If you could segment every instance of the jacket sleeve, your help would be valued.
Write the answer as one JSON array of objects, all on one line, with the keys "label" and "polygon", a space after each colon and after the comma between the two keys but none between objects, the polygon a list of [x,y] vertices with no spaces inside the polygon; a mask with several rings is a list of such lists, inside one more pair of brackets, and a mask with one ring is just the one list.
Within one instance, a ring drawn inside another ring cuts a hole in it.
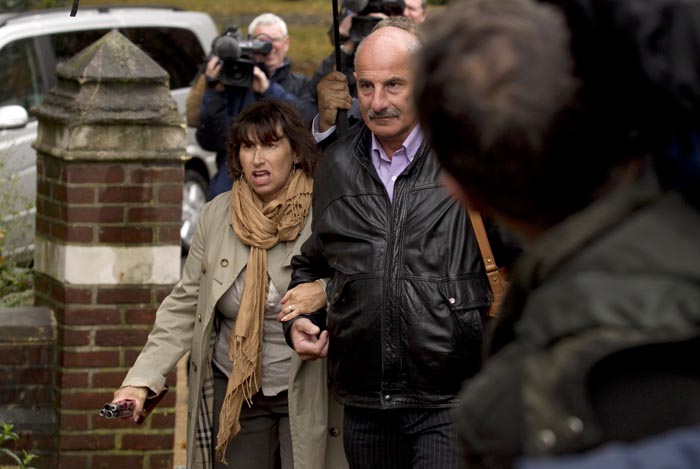
[{"label": "jacket sleeve", "polygon": [[335,62],[334,56],[327,56],[317,68],[314,73],[300,98],[302,102],[302,113],[303,117],[308,124],[310,126],[313,119],[318,112],[318,99],[317,86],[322,78],[331,71],[333,70]]},{"label": "jacket sleeve", "polygon": [[196,133],[196,139],[200,146],[205,150],[220,153],[225,152],[226,140],[231,119],[228,114],[226,92],[209,87],[204,91],[201,108],[199,115],[200,120]]},{"label": "jacket sleeve", "polygon": [[297,107],[304,121],[305,122],[310,124],[311,121],[317,113],[317,105],[311,102],[310,96],[311,96],[310,90],[312,85],[311,79],[305,75],[297,74],[293,74],[295,82],[293,94],[298,97],[299,101]]},{"label": "jacket sleeve", "polygon": [[196,128],[199,127],[201,106],[202,106],[203,96],[207,86],[206,81],[206,77],[204,73],[199,73],[195,78],[186,99],[186,120],[187,126]]},{"label": "jacket sleeve", "polygon": [[291,279],[288,289],[293,288],[299,284],[312,282],[318,279],[329,278],[333,276],[333,271],[325,259],[319,227],[323,227],[326,202],[320,184],[330,167],[328,159],[331,155],[324,155],[319,161],[314,178],[312,209],[313,214],[310,237],[303,243],[299,254],[294,256],[290,262],[293,270]]},{"label": "jacket sleeve", "polygon": [[318,245],[319,242],[313,231],[311,236],[303,245],[300,253],[292,258],[291,265],[293,269],[292,277],[289,285],[289,289],[293,288],[299,284],[311,282],[323,278],[328,278],[332,276],[332,271],[326,262]]},{"label": "jacket sleeve", "polygon": [[[318,279],[326,279],[332,277],[333,271],[324,258],[320,240],[318,234],[319,217],[316,215],[319,203],[317,196],[317,182],[324,172],[319,165],[320,172],[317,171],[314,184],[314,191],[312,229],[311,235],[304,243],[301,248],[300,253],[292,258],[291,265],[293,270],[291,280],[288,289],[291,289],[301,284],[312,282]],[[289,332],[293,323],[300,318],[306,318],[310,320],[322,330],[326,329],[326,310],[323,308],[315,313],[306,315],[301,315],[289,321],[283,323],[283,329],[286,341],[289,346],[293,348],[290,338]]]},{"label": "jacket sleeve", "polygon": [[206,240],[204,231],[206,211],[200,217],[184,268],[181,279],[158,308],[154,325],[146,344],[124,380],[122,386],[148,387],[154,394],[159,394],[164,388],[167,374],[174,368],[180,358],[191,348],[200,287],[202,264]]},{"label": "jacket sleeve", "polygon": [[[312,236],[303,244],[300,254],[293,257],[291,263],[293,270],[292,277],[288,289],[291,289],[300,284],[312,282],[318,279],[331,277],[332,271],[321,254],[321,251],[314,244],[319,242],[315,240],[314,232],[312,226]],[[327,328],[326,323],[327,312],[325,308],[324,308],[312,314],[306,314],[300,315],[289,321],[283,322],[283,330],[286,342],[293,350],[290,334],[291,327],[294,322],[302,318],[308,319],[323,331]]]}]

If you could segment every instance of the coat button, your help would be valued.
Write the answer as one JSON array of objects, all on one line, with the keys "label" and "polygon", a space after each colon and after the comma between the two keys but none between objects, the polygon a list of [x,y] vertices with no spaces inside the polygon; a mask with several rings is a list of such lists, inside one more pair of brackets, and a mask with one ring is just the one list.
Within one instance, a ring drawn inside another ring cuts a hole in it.
[{"label": "coat button", "polygon": [[584,429],[584,425],[581,419],[575,416],[571,416],[566,419],[564,430],[565,434],[570,438],[576,437],[582,433]]},{"label": "coat button", "polygon": [[557,440],[556,436],[554,432],[548,429],[543,429],[538,432],[536,438],[536,444],[540,451],[548,451],[552,449],[556,444]]},{"label": "coat button", "polygon": [[448,302],[453,305],[454,303],[455,305],[456,299],[452,297],[448,299]]},{"label": "coat button", "polygon": [[388,394],[384,396],[384,397],[386,401],[390,401],[392,399],[391,395]]},{"label": "coat button", "polygon": [[335,427],[331,427],[329,430],[329,434],[334,437],[336,437],[340,435],[340,431],[339,428]]},{"label": "coat button", "polygon": [[227,267],[229,265],[229,261],[226,259],[221,259],[220,263],[221,267]]},{"label": "coat button", "polygon": [[202,274],[206,274],[207,268],[205,267],[207,266],[203,264],[201,270]]},{"label": "coat button", "polygon": [[202,320],[202,318],[201,314],[197,314],[199,315],[197,317],[199,322],[203,321]]}]

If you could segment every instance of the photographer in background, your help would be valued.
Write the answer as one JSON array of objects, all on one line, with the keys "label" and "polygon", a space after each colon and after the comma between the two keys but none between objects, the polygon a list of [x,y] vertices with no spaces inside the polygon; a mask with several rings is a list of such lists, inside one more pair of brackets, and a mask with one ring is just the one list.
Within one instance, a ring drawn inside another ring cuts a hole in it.
[{"label": "photographer in background", "polygon": [[[341,109],[350,109],[351,103],[350,97],[357,98],[354,75],[354,66],[355,50],[357,46],[371,31],[376,24],[384,18],[390,16],[410,16],[405,14],[407,9],[404,0],[343,0],[342,5],[344,14],[340,21],[339,29],[341,45],[341,74],[336,66],[335,54],[332,53],[322,61],[312,76],[310,84],[302,98],[303,104],[302,115],[310,124],[318,112],[323,114],[324,108]],[[359,121],[359,110],[355,110],[350,114]],[[333,43],[333,35],[331,31],[330,36]]]},{"label": "photographer in background", "polygon": [[233,182],[226,169],[226,153],[225,146],[232,121],[246,106],[262,99],[274,98],[290,102],[301,111],[301,102],[299,98],[309,83],[308,77],[290,72],[291,62],[286,56],[290,43],[286,23],[278,16],[271,13],[264,13],[255,18],[250,24],[248,30],[250,40],[245,40],[236,28],[231,28],[216,39],[212,48],[212,55],[208,61],[205,70],[206,88],[203,95],[196,135],[197,141],[203,149],[216,152],[218,171],[210,183],[207,195],[208,200],[231,188]]},{"label": "photographer in background", "polygon": [[424,22],[428,16],[427,5],[427,0],[404,0],[405,5],[403,15],[411,18],[416,24],[420,24]]}]

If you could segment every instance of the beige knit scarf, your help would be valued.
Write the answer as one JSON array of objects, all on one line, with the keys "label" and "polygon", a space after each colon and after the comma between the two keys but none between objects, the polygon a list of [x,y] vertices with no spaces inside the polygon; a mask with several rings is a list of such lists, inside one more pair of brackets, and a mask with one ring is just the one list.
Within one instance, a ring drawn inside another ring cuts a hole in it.
[{"label": "beige knit scarf", "polygon": [[229,339],[229,356],[233,365],[220,415],[220,424],[217,435],[216,458],[225,463],[225,452],[230,441],[240,430],[239,419],[243,401],[251,405],[253,395],[260,390],[262,337],[264,311],[269,285],[267,269],[267,250],[282,242],[292,241],[297,238],[304,225],[310,206],[313,180],[301,170],[296,170],[279,200],[263,203],[248,185],[243,177],[234,182],[231,198],[231,223],[238,238],[251,248],[249,256],[240,306],[235,324]]}]

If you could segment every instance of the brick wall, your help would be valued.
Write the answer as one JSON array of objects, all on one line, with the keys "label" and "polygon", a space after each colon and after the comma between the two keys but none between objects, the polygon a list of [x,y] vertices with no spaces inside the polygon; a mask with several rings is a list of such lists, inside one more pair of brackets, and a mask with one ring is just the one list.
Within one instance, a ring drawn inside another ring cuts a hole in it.
[{"label": "brick wall", "polygon": [[48,158],[37,161],[38,182],[36,230],[39,235],[68,243],[175,244],[180,243],[180,221],[184,170],[181,162],[157,165],[149,164],[125,164],[121,162],[90,163],[82,162],[67,163],[53,158]]},{"label": "brick wall", "polygon": [[[32,463],[36,468],[47,469],[56,467],[55,455],[57,424],[54,394],[55,322],[51,311],[46,308],[0,308],[0,390],[0,421],[14,425],[13,431],[19,435],[20,439],[12,444],[3,446],[20,454],[23,449],[36,454],[40,457]],[[11,463],[10,458],[0,456],[0,465]]]},{"label": "brick wall", "polygon": [[145,164],[99,163],[80,162],[67,164],[54,158],[37,161],[37,210],[36,229],[39,234],[70,243],[150,243],[163,244],[180,242],[180,223],[183,171],[182,163],[158,166]]}]

